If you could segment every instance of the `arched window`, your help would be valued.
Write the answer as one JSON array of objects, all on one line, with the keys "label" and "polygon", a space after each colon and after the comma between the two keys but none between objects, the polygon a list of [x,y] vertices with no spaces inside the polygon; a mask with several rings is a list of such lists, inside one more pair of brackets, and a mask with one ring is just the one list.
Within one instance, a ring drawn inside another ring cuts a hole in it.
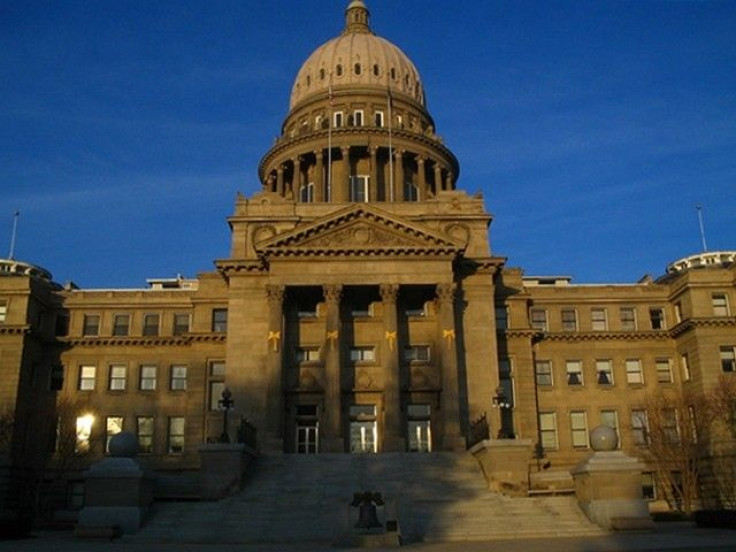
[{"label": "arched window", "polygon": [[373,72],[374,76],[379,76],[379,68],[378,64],[374,64],[373,67]]},{"label": "arched window", "polygon": [[321,81],[322,80],[324,80],[325,76],[325,71],[324,69],[320,69],[319,73]]},{"label": "arched window", "polygon": [[306,81],[307,86],[310,86],[311,84],[311,76],[307,74]]},{"label": "arched window", "polygon": [[395,80],[396,78],[396,72],[395,68],[392,67],[390,71],[390,75],[392,80]]},{"label": "arched window", "polygon": [[336,67],[336,75],[338,76],[342,76],[343,70],[343,68],[341,64],[338,64]]},{"label": "arched window", "polygon": [[360,75],[362,70],[360,63],[355,63],[354,67],[354,71],[355,75]]}]

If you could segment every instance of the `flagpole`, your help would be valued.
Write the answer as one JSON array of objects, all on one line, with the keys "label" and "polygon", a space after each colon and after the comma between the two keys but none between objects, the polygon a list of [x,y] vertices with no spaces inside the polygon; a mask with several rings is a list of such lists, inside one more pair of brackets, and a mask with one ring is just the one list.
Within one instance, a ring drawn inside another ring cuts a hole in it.
[{"label": "flagpole", "polygon": [[12,231],[10,247],[9,256],[9,260],[14,260],[15,247],[16,243],[17,232],[17,228],[20,212],[16,210],[14,214],[13,228]]},{"label": "flagpole", "polygon": [[394,202],[394,179],[393,158],[392,135],[393,118],[392,115],[392,99],[390,85],[389,85],[387,101],[388,99],[388,116],[389,138],[389,176],[390,188],[389,193],[390,201]]},{"label": "flagpole", "polygon": [[706,242],[704,226],[702,212],[702,206],[698,204],[695,206],[697,211],[700,231],[701,240],[703,249],[703,252],[707,252],[708,250]]},{"label": "flagpole", "polygon": [[[328,124],[328,167],[327,190],[327,201],[331,203],[331,189],[332,167],[332,128],[334,116],[333,111],[333,95],[331,81],[328,90],[329,117]],[[332,78],[332,74],[330,72],[330,82]]]}]

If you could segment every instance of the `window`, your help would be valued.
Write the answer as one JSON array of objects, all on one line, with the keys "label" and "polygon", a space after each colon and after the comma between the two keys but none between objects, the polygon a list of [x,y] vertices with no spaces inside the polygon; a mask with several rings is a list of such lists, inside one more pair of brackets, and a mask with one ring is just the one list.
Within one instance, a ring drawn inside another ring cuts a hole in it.
[{"label": "window", "polygon": [[632,438],[635,445],[647,445],[649,442],[649,430],[648,417],[646,411],[641,409],[633,409],[631,412],[631,424]]},{"label": "window", "polygon": [[556,413],[552,412],[548,412],[546,413],[540,413],[539,418],[541,441],[542,447],[546,450],[554,450],[558,449],[557,430]]},{"label": "window", "polygon": [[376,410],[375,405],[353,405],[349,407],[350,421],[350,449],[351,453],[373,453],[377,452],[377,433]]},{"label": "window", "polygon": [[662,423],[663,437],[668,444],[678,444],[680,441],[677,412],[674,408],[666,408],[661,411],[662,419]]},{"label": "window", "polygon": [[566,367],[567,381],[568,385],[573,386],[583,385],[583,379],[582,362],[577,360],[572,361],[566,361]]},{"label": "window", "polygon": [[188,369],[187,365],[172,365],[171,367],[170,390],[175,391],[185,391],[187,388],[187,373]]},{"label": "window", "polygon": [[212,331],[218,333],[223,333],[227,331],[227,318],[228,314],[227,309],[217,308],[219,309],[213,309],[212,314]]},{"label": "window", "polygon": [[79,369],[79,373],[78,390],[83,391],[91,391],[95,389],[96,369],[96,365],[81,365]]},{"label": "window", "polygon": [[125,336],[129,335],[130,315],[124,314],[118,314],[114,315],[113,322],[113,336]]},{"label": "window", "polygon": [[209,400],[209,409],[213,411],[220,410],[219,401],[225,388],[225,381],[226,365],[224,361],[211,361],[209,365],[209,382],[208,386]]},{"label": "window", "polygon": [[361,110],[355,110],[353,113],[353,118],[354,126],[357,127],[362,127],[364,123],[364,112]]},{"label": "window", "polygon": [[341,64],[337,64],[336,69],[336,74],[338,77],[343,75],[343,68]]},{"label": "window", "polygon": [[343,125],[343,112],[341,111],[336,111],[333,115],[333,127],[336,128],[341,128]]},{"label": "window", "polygon": [[296,354],[296,362],[300,363],[305,362],[317,362],[320,360],[319,347],[303,347],[297,349]]},{"label": "window", "polygon": [[532,328],[541,331],[547,331],[547,315],[546,310],[542,309],[531,309],[530,313],[530,317],[531,323]]},{"label": "window", "polygon": [[587,415],[586,411],[574,411],[570,413],[570,422],[572,442],[573,447],[578,448],[588,448],[588,442]]},{"label": "window", "polygon": [[682,381],[690,381],[690,371],[688,355],[683,353],[681,356],[681,361]]},{"label": "window", "polygon": [[100,315],[85,314],[83,322],[83,336],[99,336],[100,319]]},{"label": "window", "polygon": [[547,360],[540,360],[535,363],[537,385],[542,386],[553,386],[553,378],[551,361]]},{"label": "window", "polygon": [[607,314],[605,309],[599,308],[592,308],[591,311],[591,329],[594,331],[603,331],[607,330]]},{"label": "window", "polygon": [[109,378],[108,389],[112,391],[124,391],[126,388],[127,370],[127,366],[123,364],[113,364],[109,366]]},{"label": "window", "polygon": [[7,318],[7,302],[4,301],[0,301],[0,323],[5,323],[5,322]]},{"label": "window", "polygon": [[729,316],[729,310],[728,299],[727,295],[722,293],[712,294],[712,298],[713,316]]},{"label": "window", "polygon": [[384,113],[381,111],[376,111],[374,114],[374,123],[376,127],[384,127]]},{"label": "window", "polygon": [[376,64],[374,64],[373,67],[373,72],[374,76],[379,76],[380,72],[379,71],[379,66]]},{"label": "window", "polygon": [[300,203],[312,203],[314,200],[314,183],[310,182],[310,183],[301,186],[299,192]]},{"label": "window", "polygon": [[59,391],[63,389],[64,381],[64,366],[60,364],[53,364],[51,368],[49,376],[49,391]]},{"label": "window", "polygon": [[597,381],[598,385],[613,385],[614,382],[613,375],[612,361],[609,358],[604,360],[596,360],[596,365]]},{"label": "window", "polygon": [[669,359],[656,359],[655,361],[657,380],[658,383],[673,383],[673,378],[671,364]]},{"label": "window", "polygon": [[106,419],[106,437],[105,454],[110,452],[109,448],[110,442],[112,438],[123,430],[123,422],[124,418],[121,416],[108,416]]},{"label": "window", "polygon": [[145,391],[152,391],[156,390],[157,366],[155,365],[140,365],[140,374],[139,389]]},{"label": "window", "polygon": [[643,374],[641,366],[641,361],[637,359],[630,359],[625,362],[626,369],[627,383],[630,384],[643,384],[644,382]]},{"label": "window", "polygon": [[418,186],[409,181],[405,181],[403,188],[403,192],[404,200],[408,202],[416,202],[420,200],[420,195]]},{"label": "window", "polygon": [[499,330],[504,330],[508,329],[509,325],[508,310],[506,306],[495,307],[496,327]]},{"label": "window", "polygon": [[190,314],[185,314],[178,313],[174,314],[173,331],[173,335],[177,336],[189,332],[190,326]]},{"label": "window", "polygon": [[565,331],[577,331],[577,315],[575,309],[562,309],[561,312],[562,329]]},{"label": "window", "polygon": [[674,305],[675,311],[675,318],[677,323],[681,323],[683,319],[682,306],[680,302],[679,302]]},{"label": "window", "polygon": [[94,424],[94,417],[90,413],[76,418],[76,423],[75,427],[76,431],[75,452],[79,454],[84,454],[90,452],[91,442],[91,438],[92,428]]},{"label": "window", "polygon": [[350,177],[350,201],[355,202],[368,202],[368,176],[360,175]]},{"label": "window", "polygon": [[635,308],[631,307],[622,307],[620,310],[620,318],[621,330],[626,331],[633,331],[637,329],[636,318],[636,313]]},{"label": "window", "polygon": [[143,333],[144,336],[158,336],[159,332],[160,316],[157,314],[144,314]]},{"label": "window", "polygon": [[[55,320],[54,335],[57,337],[61,337],[68,336],[69,330],[69,324],[70,320],[68,314],[57,314]],[[0,309],[2,307],[0,304]],[[0,318],[2,317],[0,313]]]},{"label": "window", "polygon": [[644,500],[657,500],[656,488],[652,472],[642,472],[642,493]]},{"label": "window", "polygon": [[350,360],[354,362],[370,362],[375,360],[375,349],[372,347],[353,347],[350,351]]},{"label": "window", "polygon": [[144,454],[148,454],[153,453],[154,423],[154,416],[139,416],[137,419],[137,434],[139,445],[139,453]]},{"label": "window", "polygon": [[600,413],[600,424],[609,427],[615,430],[617,439],[617,448],[620,448],[621,444],[621,440],[619,426],[618,412],[615,410],[602,410]]},{"label": "window", "polygon": [[408,362],[428,362],[430,359],[430,349],[429,345],[415,345],[413,346],[408,346],[404,348],[404,360]]},{"label": "window", "polygon": [[650,308],[649,310],[651,326],[652,330],[660,330],[665,329],[666,325],[665,326],[664,310],[661,308]]},{"label": "window", "polygon": [[722,371],[727,373],[731,373],[736,372],[736,348],[732,346],[720,347],[720,356]]},{"label": "window", "polygon": [[185,417],[169,417],[168,446],[168,450],[169,454],[180,454],[184,452],[184,442],[185,434],[184,430],[185,426]]}]

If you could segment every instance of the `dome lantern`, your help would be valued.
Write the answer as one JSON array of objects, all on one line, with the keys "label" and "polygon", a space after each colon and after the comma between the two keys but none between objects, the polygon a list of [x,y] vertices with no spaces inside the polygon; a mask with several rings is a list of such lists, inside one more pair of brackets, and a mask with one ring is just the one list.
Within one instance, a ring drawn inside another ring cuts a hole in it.
[{"label": "dome lantern", "polygon": [[369,17],[370,13],[365,4],[362,0],[353,0],[348,6],[345,13],[346,17],[346,25],[343,34],[369,33],[373,34],[369,26]]}]

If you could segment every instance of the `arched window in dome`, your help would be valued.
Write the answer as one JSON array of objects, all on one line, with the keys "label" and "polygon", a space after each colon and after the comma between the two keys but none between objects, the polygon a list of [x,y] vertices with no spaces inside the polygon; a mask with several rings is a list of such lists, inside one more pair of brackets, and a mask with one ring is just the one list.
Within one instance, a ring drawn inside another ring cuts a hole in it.
[{"label": "arched window in dome", "polygon": [[378,64],[374,64],[373,67],[373,73],[375,77],[379,76],[379,68]]},{"label": "arched window in dome", "polygon": [[361,64],[359,63],[355,63],[354,67],[354,71],[355,75],[360,75],[362,70]]},{"label": "arched window in dome", "polygon": [[311,84],[311,77],[312,76],[308,75],[306,77],[306,82],[307,86],[310,86]]},{"label": "arched window in dome", "polygon": [[396,69],[392,67],[390,71],[390,76],[392,80],[396,80]]},{"label": "arched window in dome", "polygon": [[336,69],[336,74],[338,77],[343,75],[343,68],[341,64],[337,64]]},{"label": "arched window in dome", "polygon": [[322,67],[319,72],[320,80],[324,80],[325,76],[325,71]]}]

